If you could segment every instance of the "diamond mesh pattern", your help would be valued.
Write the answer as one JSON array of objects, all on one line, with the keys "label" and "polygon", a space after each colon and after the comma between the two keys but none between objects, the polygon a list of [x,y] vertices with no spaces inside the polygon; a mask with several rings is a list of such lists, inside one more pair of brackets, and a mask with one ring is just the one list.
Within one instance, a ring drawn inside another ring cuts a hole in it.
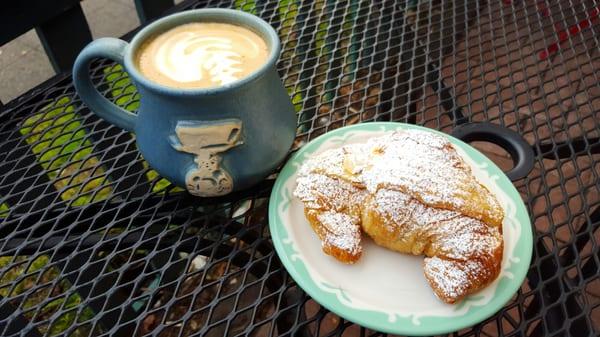
[{"label": "diamond mesh pattern", "polygon": [[[532,267],[521,289],[499,313],[476,326],[457,332],[456,336],[553,335],[592,336],[600,333],[599,179],[600,165],[600,1],[422,0],[400,1],[217,0],[185,3],[177,8],[232,7],[251,12],[270,22],[280,33],[283,49],[278,68],[298,112],[298,134],[295,149],[324,132],[346,125],[377,120],[393,120],[419,124],[447,132],[465,121],[489,121],[518,131],[531,144],[536,154],[535,168],[527,178],[515,182],[529,209],[535,228],[535,246]],[[145,336],[229,335],[372,336],[382,335],[348,322],[319,306],[295,285],[281,265],[270,242],[267,219],[267,200],[274,180],[267,180],[252,189],[217,199],[193,199],[151,170],[137,151],[134,137],[95,117],[76,95],[69,75],[56,77],[8,105],[0,116],[0,334],[5,336],[76,335]],[[105,60],[98,60],[90,70],[98,87],[112,101],[135,112],[139,98],[123,69]],[[512,161],[506,152],[485,142],[474,144],[502,167],[511,168]]]}]

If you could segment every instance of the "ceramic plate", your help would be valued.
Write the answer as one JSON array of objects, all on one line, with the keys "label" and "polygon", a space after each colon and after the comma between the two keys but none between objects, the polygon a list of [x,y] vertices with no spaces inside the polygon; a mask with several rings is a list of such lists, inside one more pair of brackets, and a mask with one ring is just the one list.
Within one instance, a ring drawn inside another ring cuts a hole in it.
[{"label": "ceramic plate", "polygon": [[[474,325],[497,312],[517,291],[525,278],[530,262],[532,251],[532,233],[528,214],[519,194],[511,182],[493,162],[472,147],[459,140],[439,132],[410,124],[378,122],[355,125],[334,130],[315,139],[301,149],[286,163],[275,184],[270,198],[269,213],[270,229],[275,248],[282,262],[295,281],[316,301],[338,315],[363,326],[383,332],[411,335],[431,335],[451,332]],[[363,240],[363,255],[355,265],[345,265],[322,252],[320,242],[305,218],[303,212],[303,205],[293,194],[298,169],[307,158],[331,148],[353,143],[360,143],[389,131],[401,129],[418,129],[436,133],[448,138],[462,157],[471,166],[475,176],[495,194],[505,210],[503,226],[504,240],[504,254],[501,273],[491,285],[454,305],[448,305],[436,298],[425,279],[421,264],[424,257],[406,255],[391,251],[378,246],[368,239]]]}]

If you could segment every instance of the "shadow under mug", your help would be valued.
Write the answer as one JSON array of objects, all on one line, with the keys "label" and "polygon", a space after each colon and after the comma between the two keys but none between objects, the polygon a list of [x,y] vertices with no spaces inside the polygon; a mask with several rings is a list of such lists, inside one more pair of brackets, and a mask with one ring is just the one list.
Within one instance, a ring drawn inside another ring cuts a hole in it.
[{"label": "shadow under mug", "polygon": [[[73,79],[76,90],[85,104],[100,117],[117,126],[135,133],[139,150],[149,165],[174,184],[184,187],[193,195],[206,197],[222,195],[251,186],[268,176],[284,159],[294,140],[297,120],[294,108],[277,72],[276,63],[280,53],[280,42],[277,34],[272,27],[260,18],[240,11],[227,9],[198,9],[184,12],[165,17],[151,24],[136,34],[130,44],[116,38],[103,38],[94,41],[84,48],[76,60],[73,69]],[[268,60],[258,70],[246,77],[226,85],[212,88],[180,89],[162,85],[145,78],[135,66],[136,51],[144,41],[174,27],[191,22],[214,22],[235,24],[252,30],[264,39],[269,50]],[[108,58],[122,65],[133,81],[141,97],[137,115],[115,105],[99,93],[92,83],[89,72],[89,65],[95,58]]]}]

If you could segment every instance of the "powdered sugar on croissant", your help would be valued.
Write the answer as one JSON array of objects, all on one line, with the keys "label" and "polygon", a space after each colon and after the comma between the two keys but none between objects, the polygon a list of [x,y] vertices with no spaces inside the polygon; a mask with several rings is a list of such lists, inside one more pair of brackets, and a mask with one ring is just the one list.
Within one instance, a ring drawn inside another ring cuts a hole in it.
[{"label": "powdered sugar on croissant", "polygon": [[394,132],[370,140],[363,144],[355,144],[327,151],[308,160],[299,171],[298,184],[294,194],[304,202],[307,219],[322,241],[324,251],[345,263],[354,263],[362,254],[360,228],[379,245],[404,253],[426,256],[424,263],[425,276],[437,296],[447,303],[453,303],[491,283],[499,275],[503,245],[501,226],[504,213],[496,199],[472,174],[470,168],[462,159],[446,138],[429,132],[408,130]]},{"label": "powdered sugar on croissant", "polygon": [[[360,153],[369,166],[360,163],[356,164],[361,168],[358,178],[372,194],[382,187],[403,192],[431,207],[453,210],[485,222],[493,226],[501,227],[503,216],[503,212],[495,197],[481,184],[474,177],[469,166],[461,158],[448,140],[431,132],[411,130],[391,133],[388,135],[371,139],[366,143],[367,153],[362,146]],[[349,171],[353,171],[354,163],[350,160],[357,157],[348,156],[344,164]]]}]

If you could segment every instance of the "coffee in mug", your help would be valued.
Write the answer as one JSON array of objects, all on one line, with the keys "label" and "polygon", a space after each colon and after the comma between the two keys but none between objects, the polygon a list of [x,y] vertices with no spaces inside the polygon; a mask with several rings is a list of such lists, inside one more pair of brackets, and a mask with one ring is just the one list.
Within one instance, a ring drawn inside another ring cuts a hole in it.
[{"label": "coffee in mug", "polygon": [[[151,23],[135,35],[130,43],[114,38],[102,38],[94,41],[84,48],[75,61],[73,72],[74,84],[81,99],[96,114],[117,126],[134,133],[138,148],[148,164],[170,182],[187,189],[190,194],[203,197],[216,197],[247,188],[270,175],[287,155],[296,135],[297,116],[287,91],[279,76],[276,62],[282,49],[277,32],[267,23],[254,15],[231,9],[201,9],[186,11],[168,16]],[[90,65],[98,58],[109,58],[122,65],[140,93],[140,104],[136,114],[112,103],[97,90],[89,71]]]},{"label": "coffee in mug", "polygon": [[217,87],[237,81],[251,74],[267,62],[269,54],[265,41],[254,32],[241,26],[226,23],[208,22],[200,23],[187,23],[164,32],[145,41],[139,49],[136,56],[137,66],[142,74],[151,80],[160,84],[177,88],[204,88]]}]

